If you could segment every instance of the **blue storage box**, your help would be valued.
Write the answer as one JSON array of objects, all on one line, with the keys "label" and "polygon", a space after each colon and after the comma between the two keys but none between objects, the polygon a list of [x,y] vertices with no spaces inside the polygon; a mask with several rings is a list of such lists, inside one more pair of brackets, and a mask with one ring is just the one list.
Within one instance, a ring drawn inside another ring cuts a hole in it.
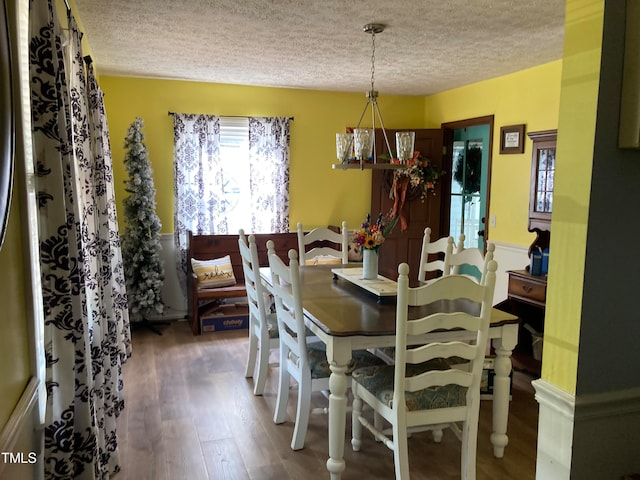
[{"label": "blue storage box", "polygon": [[542,258],[541,271],[542,275],[546,275],[548,273],[549,259],[549,249],[545,248],[542,253]]},{"label": "blue storage box", "polygon": [[542,273],[542,251],[535,251],[531,253],[530,262],[530,273],[533,275],[540,276]]}]

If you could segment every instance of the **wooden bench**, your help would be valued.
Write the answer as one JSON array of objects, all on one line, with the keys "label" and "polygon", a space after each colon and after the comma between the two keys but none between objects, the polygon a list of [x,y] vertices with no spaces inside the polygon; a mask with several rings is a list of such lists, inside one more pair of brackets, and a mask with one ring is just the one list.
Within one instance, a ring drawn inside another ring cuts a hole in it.
[{"label": "wooden bench", "polygon": [[[246,297],[246,293],[243,267],[238,245],[238,234],[218,235],[195,235],[188,230],[187,259],[187,279],[188,315],[193,334],[198,336],[201,332],[201,315],[205,314],[220,301],[231,298]],[[237,284],[232,286],[213,288],[198,288],[198,281],[191,268],[191,258],[199,260],[211,260],[225,256],[229,254]],[[268,266],[266,243],[270,240],[274,241],[276,253],[283,259],[287,259],[289,249],[298,249],[297,234],[293,233],[281,233],[255,234],[260,266]],[[209,300],[209,306],[201,304]]]}]

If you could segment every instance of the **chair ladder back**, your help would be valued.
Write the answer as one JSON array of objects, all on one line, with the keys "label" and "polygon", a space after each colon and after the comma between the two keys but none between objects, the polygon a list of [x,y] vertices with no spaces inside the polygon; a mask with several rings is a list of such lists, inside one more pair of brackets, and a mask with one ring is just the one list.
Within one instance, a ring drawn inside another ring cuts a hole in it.
[{"label": "chair ladder back", "polygon": [[[316,228],[305,234],[302,223],[298,223],[297,227],[299,258],[299,264],[304,265],[309,261],[315,257],[323,255],[333,256],[339,258],[343,264],[348,264],[348,237],[347,222],[343,220],[340,234],[328,228]],[[316,246],[307,251],[307,246],[317,242],[330,242],[340,246],[340,250],[327,246]]]},{"label": "chair ladder back", "polygon": [[479,316],[471,315],[465,312],[454,312],[446,313],[441,312],[434,313],[425,317],[408,321],[407,330],[408,337],[420,335],[438,330],[443,330],[462,329],[470,331],[474,331],[478,329],[478,324],[481,320]]},{"label": "chair ladder back", "polygon": [[[429,272],[441,271],[443,275],[449,275],[449,270],[447,267],[447,258],[453,251],[454,242],[453,237],[443,237],[431,243],[431,231],[430,227],[426,227],[424,231],[420,262],[418,272],[418,280],[422,285],[428,281],[426,277]],[[437,260],[432,258],[437,255]]]},{"label": "chair ladder back", "polygon": [[452,274],[435,279],[428,284],[410,289],[407,293],[407,303],[411,306],[417,306],[457,299],[466,299],[472,302],[478,303],[482,302],[485,295],[485,291],[483,285],[479,284],[467,276]]},{"label": "chair ladder back", "polygon": [[289,252],[289,267],[285,265],[275,252],[273,244],[270,240],[267,244],[269,264],[272,278],[272,288],[274,297],[281,344],[285,344],[291,353],[297,357],[302,364],[308,363],[306,348],[305,326],[301,301],[299,272],[297,256],[297,252],[291,248]]},{"label": "chair ladder back", "polygon": [[485,277],[487,272],[487,266],[490,261],[494,259],[495,245],[493,242],[487,242],[487,250],[485,254],[478,248],[464,249],[464,235],[461,235],[461,240],[458,245],[456,252],[450,256],[449,266],[452,274],[460,274],[462,265],[468,265],[477,269],[480,275],[479,283],[483,283]]},{"label": "chair ladder back", "polygon": [[259,275],[259,265],[256,241],[255,236],[251,235],[247,238],[244,234],[244,230],[240,230],[238,241],[245,281],[245,287],[250,311],[261,323],[266,322],[266,316],[265,293]]},{"label": "chair ladder back", "polygon": [[405,357],[407,364],[418,364],[426,362],[433,359],[457,357],[469,360],[475,359],[477,353],[475,345],[462,341],[452,340],[424,345],[414,348],[407,349]]},{"label": "chair ladder back", "polygon": [[[408,265],[402,264],[399,268],[397,306],[395,383],[394,388],[394,402],[399,389],[412,392],[434,386],[453,384],[467,387],[479,385],[479,379],[488,333],[497,265],[496,261],[489,261],[485,284],[479,284],[466,276],[452,275],[441,277],[428,284],[414,288],[408,287]],[[408,306],[428,305],[443,300],[465,299],[479,305],[477,316],[465,311],[445,312],[434,313],[421,318],[408,320]],[[441,370],[433,370],[413,376],[407,376],[406,364],[419,364],[435,359],[445,359],[459,356],[471,362],[470,372],[452,368]],[[407,349],[407,338],[437,331],[441,331],[441,341]],[[460,340],[460,330],[468,331],[473,341],[469,343]],[[400,394],[398,400],[402,399],[405,394]]]}]

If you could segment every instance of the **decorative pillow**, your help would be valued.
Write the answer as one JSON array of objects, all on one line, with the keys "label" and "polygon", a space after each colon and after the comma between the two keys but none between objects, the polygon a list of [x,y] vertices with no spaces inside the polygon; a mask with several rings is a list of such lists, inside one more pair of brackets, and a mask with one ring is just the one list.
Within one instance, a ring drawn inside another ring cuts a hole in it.
[{"label": "decorative pillow", "polygon": [[230,255],[212,260],[201,260],[191,259],[192,270],[198,279],[198,286],[204,288],[211,288],[235,285],[236,280],[231,262]]}]

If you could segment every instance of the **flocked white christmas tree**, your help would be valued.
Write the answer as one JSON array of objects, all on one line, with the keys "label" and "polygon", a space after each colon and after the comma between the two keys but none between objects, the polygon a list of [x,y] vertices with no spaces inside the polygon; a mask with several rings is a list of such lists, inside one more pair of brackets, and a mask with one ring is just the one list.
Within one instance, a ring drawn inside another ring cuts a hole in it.
[{"label": "flocked white christmas tree", "polygon": [[129,195],[123,201],[125,227],[122,242],[122,252],[131,320],[135,322],[148,321],[149,316],[155,312],[161,314],[164,308],[161,298],[161,291],[164,279],[164,267],[160,257],[161,246],[160,241],[160,233],[161,223],[156,213],[155,188],[142,132],[143,122],[139,117],[129,127],[125,141],[126,152],[124,162],[129,178],[125,182],[125,190]]}]

